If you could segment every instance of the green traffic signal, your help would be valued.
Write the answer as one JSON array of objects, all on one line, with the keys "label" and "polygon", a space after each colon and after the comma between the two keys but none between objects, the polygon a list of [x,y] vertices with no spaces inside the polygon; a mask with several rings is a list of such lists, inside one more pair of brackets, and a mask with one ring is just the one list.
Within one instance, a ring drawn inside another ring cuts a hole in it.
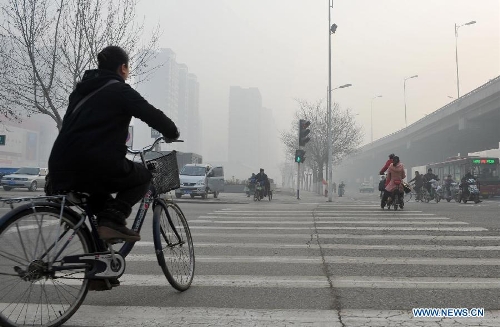
[{"label": "green traffic signal", "polygon": [[303,163],[305,160],[305,152],[306,151],[298,149],[300,150],[296,150],[295,157],[295,162],[299,163]]}]

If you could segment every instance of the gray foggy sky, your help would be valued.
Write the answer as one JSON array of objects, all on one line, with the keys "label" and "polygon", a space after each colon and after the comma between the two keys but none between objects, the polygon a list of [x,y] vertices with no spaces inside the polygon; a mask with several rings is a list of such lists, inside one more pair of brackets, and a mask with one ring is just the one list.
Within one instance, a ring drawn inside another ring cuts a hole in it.
[{"label": "gray foggy sky", "polygon": [[[418,78],[406,81],[408,125],[451,101],[447,96],[457,97],[456,79],[454,23],[461,24],[474,20],[478,23],[459,28],[458,49],[461,95],[466,93],[500,74],[500,0],[333,0],[332,22],[338,25],[337,33],[332,36],[332,88],[350,82],[352,87],[334,91],[333,99],[358,114],[357,119],[364,129],[366,142],[370,141],[370,101],[372,97],[381,94],[382,98],[374,100],[374,140],[404,127],[403,79],[418,73]],[[314,101],[325,97],[328,80],[328,0],[141,0],[138,5],[138,17],[145,17],[147,28],[159,22],[163,32],[159,46],[171,48],[177,55],[177,61],[187,64],[191,73],[197,74],[200,85],[200,110],[203,121],[204,156],[209,160],[227,159],[227,118],[229,86],[259,87],[264,106],[273,110],[278,130],[289,129],[297,105],[293,99],[298,98]]]}]

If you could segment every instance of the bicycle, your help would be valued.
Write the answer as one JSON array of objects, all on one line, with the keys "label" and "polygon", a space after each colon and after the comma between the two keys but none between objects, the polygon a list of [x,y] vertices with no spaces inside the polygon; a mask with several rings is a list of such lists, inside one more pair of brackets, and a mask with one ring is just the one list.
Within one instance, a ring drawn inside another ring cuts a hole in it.
[{"label": "bicycle", "polygon": [[[110,290],[115,282],[125,271],[126,257],[131,251],[135,243],[131,242],[123,243],[119,250],[115,251],[112,244],[103,242],[99,237],[97,231],[97,219],[92,213],[87,202],[89,194],[74,192],[59,195],[5,199],[1,199],[13,209],[0,219],[0,325],[12,327],[23,326],[59,326],[68,320],[78,309],[85,299],[91,282],[105,286],[102,290]],[[160,195],[179,186],[179,179],[175,150],[164,156],[145,161],[145,153],[151,151],[155,145],[164,138],[160,137],[147,149],[139,150],[129,150],[129,152],[140,156],[142,163],[152,171],[153,177],[150,189],[141,201],[132,228],[139,233],[149,208],[153,205],[153,240],[157,260],[170,284],[179,291],[186,291],[192,283],[195,265],[194,248],[188,224],[182,210],[171,200],[164,200]],[[28,202],[15,207],[14,203]]]}]

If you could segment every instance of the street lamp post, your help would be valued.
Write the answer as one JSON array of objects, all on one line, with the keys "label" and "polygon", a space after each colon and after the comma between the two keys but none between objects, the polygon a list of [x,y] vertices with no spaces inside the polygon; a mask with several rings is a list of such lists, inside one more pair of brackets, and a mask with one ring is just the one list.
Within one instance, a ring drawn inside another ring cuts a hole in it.
[{"label": "street lamp post", "polygon": [[371,100],[371,142],[373,142],[373,101],[374,99],[382,97],[382,95],[377,95],[379,96],[374,96]]},{"label": "street lamp post", "polygon": [[329,88],[328,116],[327,123],[327,133],[328,137],[327,141],[328,161],[327,165],[328,169],[328,174],[327,178],[328,182],[328,201],[332,203],[333,183],[333,175],[332,171],[333,161],[333,149],[332,145],[333,141],[332,130],[331,105],[331,92],[335,90],[352,86],[352,84],[345,84],[340,86],[333,89]]},{"label": "street lamp post", "polygon": [[467,25],[471,25],[476,23],[476,21],[472,21],[461,25],[457,25],[455,22],[455,28],[456,46],[456,65],[457,83],[457,99],[460,98],[459,80],[459,76],[458,57],[458,31],[459,27],[465,26]]},{"label": "street lamp post", "polygon": [[405,124],[407,128],[407,117],[406,100],[406,85],[405,87],[406,80],[414,78],[416,78],[419,76],[417,75],[413,75],[413,76],[405,78],[404,81],[404,98],[405,114]]}]

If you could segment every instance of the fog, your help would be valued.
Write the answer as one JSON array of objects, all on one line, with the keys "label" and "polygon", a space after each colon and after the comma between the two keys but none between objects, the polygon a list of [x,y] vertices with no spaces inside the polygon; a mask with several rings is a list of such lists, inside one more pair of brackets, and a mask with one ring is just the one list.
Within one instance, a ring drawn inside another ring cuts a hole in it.
[{"label": "fog", "polygon": [[[350,0],[346,1],[333,1],[332,22],[338,25],[336,33],[332,35],[332,87],[351,82],[352,87],[334,91],[333,100],[356,113],[365,134],[364,143],[370,142],[370,107],[373,96],[383,95],[373,101],[373,138],[377,139],[405,127],[403,84],[404,79],[414,75],[419,77],[406,81],[407,120],[410,124],[445,105],[457,96],[454,23],[460,25],[475,20],[476,24],[458,28],[458,54],[461,96],[500,74],[500,2],[496,0],[467,1],[463,0],[406,0]],[[159,46],[172,49],[177,54],[177,60],[186,64],[191,72],[197,75],[200,86],[199,105],[203,128],[203,155],[206,160],[227,161],[229,86],[258,87],[262,97],[262,105],[270,109],[267,114],[273,116],[277,130],[289,129],[297,105],[294,98],[314,101],[325,97],[328,83],[328,1],[280,0],[211,0],[159,1],[143,0],[138,4],[138,16],[145,18],[148,28],[159,22],[163,32]]]},{"label": "fog", "polygon": [[[250,164],[248,173],[262,167],[270,170],[275,178],[278,173],[278,164],[286,159],[279,138],[280,132],[291,128],[294,113],[298,107],[295,99],[314,101],[325,99],[328,82],[328,0],[307,1],[303,0],[198,0],[168,1],[140,0],[137,6],[137,17],[145,23],[146,36],[158,23],[162,32],[158,48],[172,50],[178,63],[185,64],[189,73],[194,75],[198,84],[201,145],[197,144],[194,151],[186,144],[182,150],[202,153],[204,162],[225,164],[231,157],[227,150],[240,142],[238,138],[229,141],[229,97],[231,87],[259,90],[261,101],[260,126],[273,141],[260,141],[266,149],[260,154],[261,160]],[[372,133],[375,140],[405,127],[403,81],[414,74],[419,77],[406,80],[407,121],[409,125],[457,98],[455,43],[455,24],[462,25],[473,20],[476,24],[460,27],[458,33],[458,59],[460,78],[460,95],[465,94],[500,74],[500,2],[496,0],[405,0],[357,0],[341,1],[333,0],[332,22],[338,25],[336,33],[332,35],[332,88],[349,82],[352,87],[333,91],[333,100],[354,113],[364,132],[363,145],[370,142]],[[241,129],[241,145],[245,145],[251,136],[246,129]],[[190,127],[189,122],[183,125],[183,136]],[[142,135],[142,143],[147,142],[151,135]],[[373,103],[373,127],[370,122]],[[155,100],[155,105],[162,108],[162,104]]]}]

